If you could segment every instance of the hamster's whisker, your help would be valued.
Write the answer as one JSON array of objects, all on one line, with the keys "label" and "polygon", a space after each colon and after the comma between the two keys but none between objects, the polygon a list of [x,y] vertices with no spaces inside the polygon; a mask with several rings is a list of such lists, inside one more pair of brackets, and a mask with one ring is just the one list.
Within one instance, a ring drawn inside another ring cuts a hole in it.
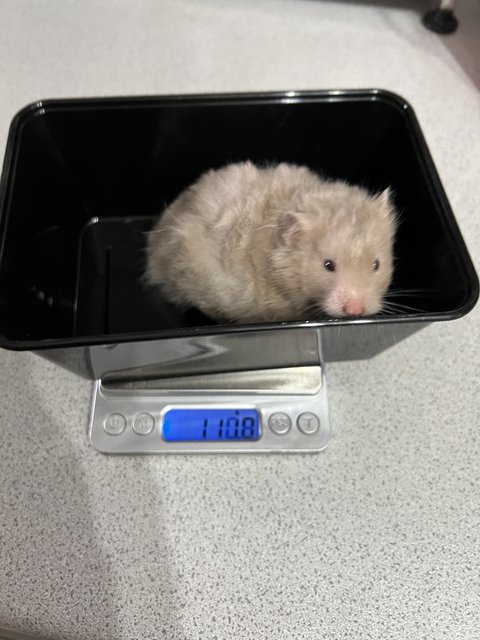
[{"label": "hamster's whisker", "polygon": [[419,313],[423,312],[425,310],[400,303],[396,303],[387,301],[383,301],[382,310],[395,312],[408,311]]},{"label": "hamster's whisker", "polygon": [[403,296],[404,295],[409,295],[418,296],[427,294],[434,293],[434,290],[420,289],[394,289],[386,292],[386,298]]},{"label": "hamster's whisker", "polygon": [[169,225],[171,226],[162,226],[162,228],[160,229],[156,229],[154,228],[149,232],[146,233],[157,234],[163,234],[166,232],[164,231],[169,231],[178,232],[178,228],[173,225]]},{"label": "hamster's whisker", "polygon": [[385,307],[386,306],[383,306],[380,311],[381,313],[385,314],[392,315],[396,313],[397,312],[393,310]]}]

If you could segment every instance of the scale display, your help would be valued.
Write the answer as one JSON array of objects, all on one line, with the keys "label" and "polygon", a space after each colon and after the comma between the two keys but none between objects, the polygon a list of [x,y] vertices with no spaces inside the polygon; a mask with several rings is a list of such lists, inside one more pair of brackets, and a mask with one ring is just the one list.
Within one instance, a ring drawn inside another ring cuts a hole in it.
[{"label": "scale display", "polygon": [[168,442],[202,442],[237,441],[241,442],[258,440],[260,436],[260,420],[258,411],[254,409],[188,408],[189,409],[172,408],[165,413],[163,418],[162,433],[164,440]]}]

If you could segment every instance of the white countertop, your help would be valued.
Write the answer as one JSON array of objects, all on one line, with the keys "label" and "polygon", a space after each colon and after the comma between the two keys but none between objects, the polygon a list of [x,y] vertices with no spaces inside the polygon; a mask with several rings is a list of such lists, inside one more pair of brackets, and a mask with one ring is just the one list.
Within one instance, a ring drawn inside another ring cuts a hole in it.
[{"label": "white countertop", "polygon": [[[0,352],[0,627],[60,640],[247,639],[323,640],[358,639],[478,640],[480,623],[480,305],[462,320],[432,325],[372,360],[328,366],[330,408],[334,437],[328,449],[319,455],[264,456],[103,457],[88,446],[86,433],[91,385],[30,353]],[[480,267],[480,49],[480,6],[476,0],[458,0],[459,32],[445,38],[426,31],[419,20],[426,3],[412,1],[228,0],[3,0],[0,4],[0,146],[3,150],[12,115],[28,102],[49,97],[375,87],[396,91],[412,103],[473,260]]]}]

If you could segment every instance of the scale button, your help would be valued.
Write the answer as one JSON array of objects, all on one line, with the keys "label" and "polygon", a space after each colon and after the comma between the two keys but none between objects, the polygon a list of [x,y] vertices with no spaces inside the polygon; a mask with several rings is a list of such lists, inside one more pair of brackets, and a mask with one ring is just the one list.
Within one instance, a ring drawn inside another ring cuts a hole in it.
[{"label": "scale button", "polygon": [[311,435],[317,432],[319,428],[320,424],[319,418],[316,414],[309,412],[304,412],[298,416],[297,421],[297,426],[303,433],[307,435]]},{"label": "scale button", "polygon": [[289,415],[280,411],[275,413],[271,414],[268,420],[268,424],[271,430],[275,433],[279,435],[286,434],[289,430],[291,425],[291,421]]},{"label": "scale button", "polygon": [[155,420],[151,414],[147,413],[139,413],[135,418],[133,425],[133,430],[139,435],[148,435],[153,429],[155,425]]},{"label": "scale button", "polygon": [[112,435],[118,435],[122,434],[126,426],[127,422],[125,416],[119,413],[110,413],[106,418],[104,422],[104,429],[107,434]]}]

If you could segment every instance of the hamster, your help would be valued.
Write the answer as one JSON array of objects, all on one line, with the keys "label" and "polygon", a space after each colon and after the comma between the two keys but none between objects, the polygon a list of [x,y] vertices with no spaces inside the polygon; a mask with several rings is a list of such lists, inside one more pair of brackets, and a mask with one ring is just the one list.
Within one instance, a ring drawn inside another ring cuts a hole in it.
[{"label": "hamster", "polygon": [[158,286],[168,301],[183,307],[195,307],[214,320],[245,323],[307,320],[320,312],[333,317],[354,317],[374,314],[382,310],[382,300],[391,282],[393,269],[393,246],[396,224],[396,217],[389,189],[373,196],[359,186],[351,186],[344,182],[323,179],[306,167],[283,163],[263,168],[244,162],[209,171],[183,192],[167,207],[147,236],[146,282]]}]

